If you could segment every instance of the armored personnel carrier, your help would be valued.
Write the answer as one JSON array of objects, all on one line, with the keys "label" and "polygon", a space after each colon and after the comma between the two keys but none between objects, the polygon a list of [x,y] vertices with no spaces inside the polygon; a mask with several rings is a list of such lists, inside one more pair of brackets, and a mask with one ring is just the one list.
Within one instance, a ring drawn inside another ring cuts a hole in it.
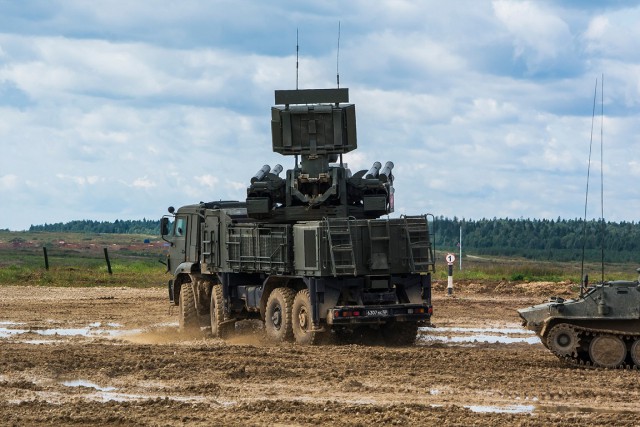
[{"label": "armored personnel carrier", "polygon": [[549,302],[528,308],[518,310],[525,326],[529,329],[535,331],[545,346],[560,358],[574,364],[610,368],[632,367],[640,368],[640,278],[636,281],[605,281],[589,287],[586,277],[579,296],[575,299],[564,300],[558,297],[552,297]]},{"label": "armored personnel carrier", "polygon": [[166,269],[173,275],[168,284],[170,304],[179,306],[180,329],[196,331],[208,324],[214,336],[222,337],[233,332],[235,322],[245,319],[264,320],[266,334],[275,341],[294,341],[301,344],[313,344],[328,333],[348,337],[370,332],[382,336],[388,344],[413,344],[419,324],[429,324],[431,313],[431,275],[435,268],[434,255],[426,215],[379,219],[394,211],[393,162],[374,163],[370,169],[352,173],[343,162],[342,155],[357,148],[355,106],[348,103],[348,89],[276,90],[275,105],[271,110],[272,147],[274,152],[294,157],[294,167],[281,177],[282,167],[265,165],[251,178],[245,201],[222,201],[189,205],[175,210],[172,206],[161,221],[161,235],[170,245]]}]

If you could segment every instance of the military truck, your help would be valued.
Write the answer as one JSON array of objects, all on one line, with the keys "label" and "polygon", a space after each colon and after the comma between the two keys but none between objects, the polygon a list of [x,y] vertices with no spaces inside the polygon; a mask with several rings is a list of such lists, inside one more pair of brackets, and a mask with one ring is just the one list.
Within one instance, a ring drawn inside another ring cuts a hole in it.
[{"label": "military truck", "polygon": [[348,89],[276,90],[271,122],[273,151],[295,159],[294,167],[281,177],[282,167],[265,165],[251,178],[245,201],[218,201],[173,208],[161,220],[161,237],[170,244],[166,265],[173,277],[168,284],[170,303],[179,307],[180,330],[196,331],[209,325],[213,337],[224,337],[233,332],[237,321],[251,319],[263,320],[267,336],[278,342],[291,341],[301,344],[313,344],[330,334],[343,338],[377,333],[389,344],[407,345],[414,342],[419,325],[428,325],[432,314],[431,295],[431,275],[435,271],[434,250],[431,241],[427,215],[380,219],[394,211],[393,162],[375,162],[370,169],[351,173],[341,156],[357,148],[355,105],[348,103]]}]

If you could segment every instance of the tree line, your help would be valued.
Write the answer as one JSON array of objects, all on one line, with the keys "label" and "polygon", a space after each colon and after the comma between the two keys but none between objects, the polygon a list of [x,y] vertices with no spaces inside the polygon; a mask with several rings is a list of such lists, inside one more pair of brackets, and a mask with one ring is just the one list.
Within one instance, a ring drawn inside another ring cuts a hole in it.
[{"label": "tree line", "polygon": [[113,222],[105,221],[83,220],[77,220],[64,223],[60,222],[58,223],[39,225],[31,225],[28,231],[65,232],[92,233],[134,234],[158,235],[160,228],[160,220],[151,220],[143,219],[141,220],[116,220]]},{"label": "tree line", "polygon": [[640,222],[607,222],[599,220],[561,219],[554,220],[542,219],[491,219],[469,220],[455,218],[451,219],[442,217],[436,217],[432,227],[436,248],[457,253],[459,249],[460,231],[462,229],[462,244],[463,254],[517,256],[534,259],[543,259],[561,261],[580,260],[584,249],[585,260],[600,260],[604,251],[605,261],[616,262],[638,261],[640,257]]},{"label": "tree line", "polygon": [[[640,222],[604,222],[597,220],[585,221],[577,219],[568,220],[559,218],[555,220],[541,219],[485,219],[475,220],[440,217],[430,224],[436,249],[455,253],[459,251],[460,230],[462,230],[462,246],[463,254],[510,256],[561,261],[577,260],[581,259],[584,246],[585,260],[600,260],[603,248],[605,260],[619,262],[637,261],[640,257]],[[159,220],[141,220],[117,220],[113,222],[104,221],[82,220],[51,224],[32,225],[28,231],[136,234],[158,235],[160,227]]]}]

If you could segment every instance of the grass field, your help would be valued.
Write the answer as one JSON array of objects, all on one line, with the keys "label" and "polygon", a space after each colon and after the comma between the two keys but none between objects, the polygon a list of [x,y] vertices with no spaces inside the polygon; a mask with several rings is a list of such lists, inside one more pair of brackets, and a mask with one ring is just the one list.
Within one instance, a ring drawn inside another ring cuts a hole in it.
[{"label": "grass field", "polygon": [[[156,236],[104,234],[28,232],[10,232],[2,231],[0,235],[0,285],[90,286],[112,286],[145,287],[163,285],[170,277],[165,272],[165,268],[159,261],[165,259],[165,248],[162,241]],[[113,274],[109,274],[104,251],[106,247]],[[44,246],[47,250],[49,269],[45,269]]]},{"label": "grass field", "polygon": [[[163,286],[170,277],[159,260],[165,260],[166,248],[159,236],[74,233],[20,232],[0,231],[0,285],[65,286],[115,286],[138,287]],[[486,280],[519,282],[530,281],[570,282],[579,284],[581,263],[565,263],[501,257],[481,257],[463,253],[462,271],[457,260],[453,270],[454,278],[465,280]],[[610,280],[618,279],[635,280],[637,276],[636,269],[639,265],[627,263],[610,263],[605,265],[605,279]],[[446,280],[448,271],[444,258],[446,254],[438,252],[436,256],[437,268],[435,279]],[[587,263],[584,271],[589,274],[591,283],[601,279],[601,264]],[[112,270],[112,275],[108,271],[103,248],[107,248]],[[49,270],[45,269],[43,246],[47,248]]]}]

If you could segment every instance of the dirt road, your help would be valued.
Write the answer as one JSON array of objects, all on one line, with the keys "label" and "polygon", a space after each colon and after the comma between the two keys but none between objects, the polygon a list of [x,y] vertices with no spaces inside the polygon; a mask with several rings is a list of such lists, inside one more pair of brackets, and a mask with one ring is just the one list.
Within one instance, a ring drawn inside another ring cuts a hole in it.
[{"label": "dirt road", "polygon": [[552,291],[567,293],[569,285],[529,284],[518,287],[508,284],[468,284],[453,297],[445,296],[443,284],[434,289],[435,329],[422,329],[416,346],[403,348],[358,345],[306,347],[265,343],[259,323],[238,324],[237,336],[227,341],[178,335],[176,314],[169,311],[164,289],[5,287],[0,302],[0,425],[416,425],[420,424],[455,425],[639,425],[640,371],[595,370],[567,367],[544,349],[535,336],[522,329],[514,309],[540,302]]}]

